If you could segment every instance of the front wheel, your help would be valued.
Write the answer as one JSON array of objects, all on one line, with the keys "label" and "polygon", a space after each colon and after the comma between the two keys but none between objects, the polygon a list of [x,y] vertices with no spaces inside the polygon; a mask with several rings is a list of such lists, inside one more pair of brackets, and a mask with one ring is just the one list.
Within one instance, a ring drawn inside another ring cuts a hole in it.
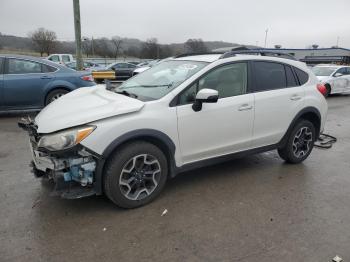
[{"label": "front wheel", "polygon": [[294,163],[299,163],[305,160],[310,154],[313,148],[316,137],[316,133],[314,125],[310,121],[306,120],[302,120],[294,126],[284,147],[278,149],[278,152],[281,158],[285,160],[286,162],[296,164]]},{"label": "front wheel", "polygon": [[142,141],[138,141],[126,145],[116,151],[107,162],[104,177],[104,189],[107,197],[120,207],[125,208],[135,208],[147,204],[156,198],[164,187],[167,179],[168,170],[167,159],[161,150],[153,144]]}]

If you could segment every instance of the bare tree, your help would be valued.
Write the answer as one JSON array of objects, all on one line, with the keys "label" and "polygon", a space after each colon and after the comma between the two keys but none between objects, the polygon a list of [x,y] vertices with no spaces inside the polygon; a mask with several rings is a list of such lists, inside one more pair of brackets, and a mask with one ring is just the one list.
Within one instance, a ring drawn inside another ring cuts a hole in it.
[{"label": "bare tree", "polygon": [[110,41],[106,38],[102,38],[94,40],[94,49],[96,54],[103,57],[113,57],[113,54]]},{"label": "bare tree", "polygon": [[44,28],[40,28],[35,31],[29,34],[29,36],[31,39],[36,48],[40,53],[41,57],[45,52],[48,56],[54,49],[56,45],[56,43],[57,37],[55,32],[53,31],[48,30]]},{"label": "bare tree", "polygon": [[157,38],[151,38],[144,42],[143,44],[141,53],[142,57],[152,59],[159,58],[160,47],[159,46]]},{"label": "bare tree", "polygon": [[121,49],[121,45],[123,41],[120,37],[113,37],[111,40],[112,45],[113,43],[113,55],[116,60],[118,57],[118,55]]},{"label": "bare tree", "polygon": [[203,39],[188,39],[185,43],[185,48],[187,52],[194,53],[201,53],[208,52],[208,49],[202,40]]}]

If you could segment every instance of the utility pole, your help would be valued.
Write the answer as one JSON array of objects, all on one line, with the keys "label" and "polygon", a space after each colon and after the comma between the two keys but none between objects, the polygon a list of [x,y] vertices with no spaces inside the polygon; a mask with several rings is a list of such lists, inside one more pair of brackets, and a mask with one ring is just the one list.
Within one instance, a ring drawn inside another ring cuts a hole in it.
[{"label": "utility pole", "polygon": [[83,68],[82,51],[81,44],[81,31],[80,12],[80,7],[79,0],[73,0],[74,20],[75,37],[76,47],[76,60],[77,68],[78,70],[82,70]]},{"label": "utility pole", "polygon": [[339,37],[338,35],[337,40],[336,47],[339,47]]},{"label": "utility pole", "polygon": [[268,47],[267,46],[267,41],[268,27],[265,31],[265,39],[264,48]]}]

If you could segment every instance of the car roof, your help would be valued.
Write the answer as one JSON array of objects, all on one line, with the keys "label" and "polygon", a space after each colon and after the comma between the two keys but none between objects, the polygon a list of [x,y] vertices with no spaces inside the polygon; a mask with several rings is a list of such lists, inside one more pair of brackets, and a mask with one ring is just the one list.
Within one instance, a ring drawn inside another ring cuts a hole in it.
[{"label": "car roof", "polygon": [[0,54],[0,57],[13,58],[23,59],[41,63],[46,64],[50,66],[55,67],[60,69],[64,69],[67,67],[62,65],[61,65],[57,63],[51,62],[53,61],[48,60],[43,57],[36,57],[23,55],[11,54]]},{"label": "car roof", "polygon": [[297,60],[294,60],[283,58],[271,56],[254,55],[242,54],[237,54],[234,56],[229,57],[225,58],[221,58],[222,54],[204,54],[206,55],[201,55],[185,56],[177,58],[174,58],[174,60],[192,61],[207,62],[212,63],[220,60],[221,61],[230,61],[255,60],[261,60],[268,61],[279,62],[292,65],[298,67],[302,69],[307,70],[307,67],[305,63]]}]

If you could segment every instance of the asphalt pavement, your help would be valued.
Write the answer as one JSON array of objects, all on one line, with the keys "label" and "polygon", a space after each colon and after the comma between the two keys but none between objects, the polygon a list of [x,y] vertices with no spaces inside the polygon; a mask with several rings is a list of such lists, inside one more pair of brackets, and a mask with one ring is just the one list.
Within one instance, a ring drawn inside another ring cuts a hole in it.
[{"label": "asphalt pavement", "polygon": [[338,137],[338,142],[329,150],[315,149],[307,160],[299,165],[286,165],[274,151],[231,161],[226,163],[185,173],[169,181],[165,189],[158,199],[146,206],[132,210],[119,209],[103,196],[74,200],[66,200],[50,196],[50,185],[33,177],[28,166],[31,159],[26,134],[17,127],[18,115],[0,115],[0,261],[134,261],[284,261],[328,262],[337,255],[350,262],[350,96],[336,96],[328,99],[329,111],[325,132]]}]

